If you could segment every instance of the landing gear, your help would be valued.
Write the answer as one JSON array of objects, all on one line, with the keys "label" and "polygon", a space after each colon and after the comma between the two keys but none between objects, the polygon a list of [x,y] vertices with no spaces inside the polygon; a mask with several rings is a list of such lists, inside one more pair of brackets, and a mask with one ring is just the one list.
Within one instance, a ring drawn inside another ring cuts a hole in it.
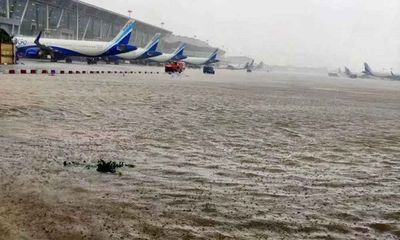
[{"label": "landing gear", "polygon": [[116,65],[119,65],[120,63],[120,61],[118,59],[114,61],[115,66]]},{"label": "landing gear", "polygon": [[51,57],[51,62],[57,62],[59,60],[57,58],[53,57]]},{"label": "landing gear", "polygon": [[66,63],[72,63],[72,59],[70,58],[66,58]]},{"label": "landing gear", "polygon": [[87,64],[92,65],[97,64],[97,59],[93,58],[87,58]]}]

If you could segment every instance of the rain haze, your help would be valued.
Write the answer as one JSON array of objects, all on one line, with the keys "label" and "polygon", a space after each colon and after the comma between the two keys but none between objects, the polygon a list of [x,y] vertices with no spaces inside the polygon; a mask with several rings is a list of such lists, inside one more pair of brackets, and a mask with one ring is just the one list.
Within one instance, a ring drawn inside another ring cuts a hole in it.
[{"label": "rain haze", "polygon": [[134,17],[159,26],[163,21],[166,28],[179,35],[196,36],[203,40],[209,40],[211,45],[223,48],[228,51],[228,55],[247,55],[270,64],[336,68],[337,67],[347,65],[360,71],[363,62],[368,61],[377,68],[392,68],[400,72],[399,50],[400,36],[399,24],[400,20],[399,10],[400,2],[396,0],[387,0],[383,1],[373,0],[333,0],[329,1],[315,0],[284,0],[280,1],[264,0],[237,1],[223,0],[194,0],[190,1],[182,0],[154,0],[150,1],[132,0],[128,1],[120,0],[109,1],[103,0],[86,0],[84,1],[127,15],[127,10],[131,8]]},{"label": "rain haze", "polygon": [[400,27],[400,0],[143,0],[0,0],[0,240],[68,240],[72,239],[121,240],[143,239],[184,240],[327,239],[400,240]]}]

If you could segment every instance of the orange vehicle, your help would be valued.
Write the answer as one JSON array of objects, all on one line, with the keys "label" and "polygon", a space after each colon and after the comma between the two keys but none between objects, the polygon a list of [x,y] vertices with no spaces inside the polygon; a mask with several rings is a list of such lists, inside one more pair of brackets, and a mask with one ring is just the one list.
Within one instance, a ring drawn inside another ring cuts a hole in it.
[{"label": "orange vehicle", "polygon": [[186,64],[184,62],[180,61],[176,62],[173,62],[169,64],[165,65],[165,72],[168,73],[182,73],[186,68]]}]

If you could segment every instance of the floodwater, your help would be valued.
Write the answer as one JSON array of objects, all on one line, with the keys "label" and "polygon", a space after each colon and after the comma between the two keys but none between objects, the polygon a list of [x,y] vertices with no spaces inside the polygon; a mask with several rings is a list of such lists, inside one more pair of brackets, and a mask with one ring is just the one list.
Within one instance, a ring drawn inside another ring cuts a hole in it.
[{"label": "floodwater", "polygon": [[[31,239],[45,240],[104,239],[339,239],[400,239],[400,82],[379,80],[330,78],[320,75],[303,74],[253,73],[219,71],[216,76],[204,76],[198,71],[190,70],[181,77],[170,77],[166,75],[104,75],[46,76],[0,75],[0,239],[10,240]],[[84,164],[96,164],[99,159],[135,164],[136,168],[121,168],[119,174],[102,174]],[[72,161],[83,164],[64,167],[63,161]]]}]

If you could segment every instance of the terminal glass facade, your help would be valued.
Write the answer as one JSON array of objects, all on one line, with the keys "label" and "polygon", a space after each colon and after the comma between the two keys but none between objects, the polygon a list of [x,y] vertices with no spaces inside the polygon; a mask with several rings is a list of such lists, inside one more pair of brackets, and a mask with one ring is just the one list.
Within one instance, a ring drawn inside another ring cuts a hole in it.
[{"label": "terminal glass facade", "polygon": [[[42,30],[44,37],[81,40],[85,40],[108,41],[114,38],[123,27],[129,19],[127,16],[112,12],[102,8],[76,0],[0,0],[0,27],[12,35],[36,36]],[[139,47],[145,46],[152,38],[157,33],[161,33],[163,37],[172,36],[172,33],[164,29],[141,21],[137,21],[137,25],[132,38],[132,42]],[[213,51],[213,48],[187,43],[187,50],[188,54],[201,56]],[[173,38],[173,41],[162,41],[160,45],[160,50],[166,52],[172,52],[179,44],[182,39]]]}]

